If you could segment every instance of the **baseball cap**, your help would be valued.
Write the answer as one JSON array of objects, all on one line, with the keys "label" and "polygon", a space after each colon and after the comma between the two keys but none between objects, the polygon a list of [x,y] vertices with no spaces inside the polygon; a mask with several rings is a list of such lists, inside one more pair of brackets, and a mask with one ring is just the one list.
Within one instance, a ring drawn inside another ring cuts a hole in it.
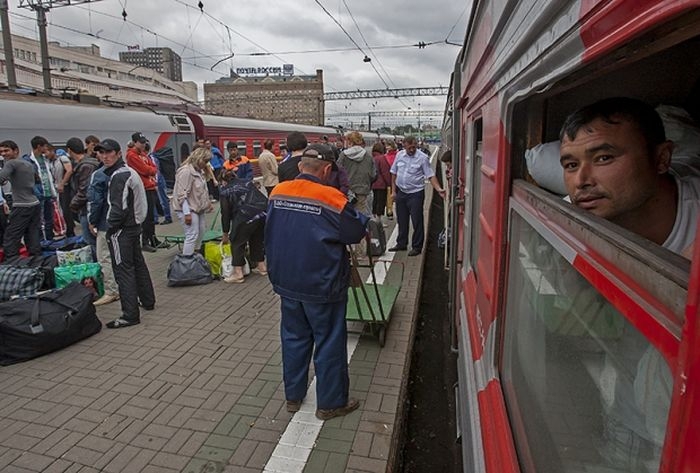
[{"label": "baseball cap", "polygon": [[85,153],[85,148],[83,144],[82,140],[76,137],[73,137],[68,140],[67,139],[66,148],[76,153],[80,154]]},{"label": "baseball cap", "polygon": [[335,161],[335,157],[332,149],[328,146],[323,144],[315,143],[305,148],[302,154],[302,157],[314,158],[326,161],[333,162]]},{"label": "baseball cap", "polygon": [[95,151],[120,151],[121,149],[119,144],[116,140],[110,139],[104,139],[99,143],[95,145]]},{"label": "baseball cap", "polygon": [[132,134],[131,139],[134,143],[138,142],[145,143],[147,140],[145,136],[140,132],[137,132]]}]

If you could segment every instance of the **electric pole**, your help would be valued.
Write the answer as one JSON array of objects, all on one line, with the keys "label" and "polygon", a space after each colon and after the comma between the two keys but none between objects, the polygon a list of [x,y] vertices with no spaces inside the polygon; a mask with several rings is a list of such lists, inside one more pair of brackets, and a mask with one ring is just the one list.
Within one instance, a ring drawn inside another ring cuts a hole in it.
[{"label": "electric pole", "polygon": [[[44,91],[49,94],[52,88],[51,81],[51,71],[49,54],[48,49],[48,42],[46,29],[47,25],[46,13],[52,8],[100,1],[102,0],[20,0],[19,8],[29,9],[35,11],[37,15],[37,22],[39,29]],[[0,0],[6,4],[8,0]],[[5,30],[3,24],[3,31]]]},{"label": "electric pole", "polygon": [[14,55],[10,28],[8,0],[0,0],[0,17],[3,34],[3,43],[5,58],[5,66],[7,73],[7,80],[9,89],[13,90],[17,88],[17,83],[15,70]]}]

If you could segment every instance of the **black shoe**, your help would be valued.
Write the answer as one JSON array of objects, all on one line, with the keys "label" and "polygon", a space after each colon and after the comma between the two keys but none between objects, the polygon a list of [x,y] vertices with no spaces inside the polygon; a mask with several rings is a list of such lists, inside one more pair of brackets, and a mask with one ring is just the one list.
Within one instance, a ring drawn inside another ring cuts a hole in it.
[{"label": "black shoe", "polygon": [[359,402],[357,399],[351,398],[345,406],[334,409],[317,409],[315,414],[318,419],[323,420],[328,420],[335,417],[344,416],[356,410],[359,406]]},{"label": "black shoe", "polygon": [[416,256],[421,254],[421,250],[417,249],[412,249],[408,252],[408,256]]},{"label": "black shoe", "polygon": [[151,253],[155,253],[157,249],[149,245],[143,245],[142,248],[143,251]]},{"label": "black shoe", "polygon": [[114,329],[122,328],[139,324],[141,322],[138,320],[132,321],[121,318],[119,318],[114,320],[107,323],[106,326],[107,328]]},{"label": "black shoe", "polygon": [[404,251],[408,248],[404,246],[398,246],[398,245],[388,249],[390,250],[387,250],[391,252],[402,251]]},{"label": "black shoe", "polygon": [[145,310],[147,311],[151,311],[155,309],[154,305],[147,306],[139,302],[139,306]]},{"label": "black shoe", "polygon": [[162,225],[170,224],[174,221],[170,218],[166,218],[159,224]]}]

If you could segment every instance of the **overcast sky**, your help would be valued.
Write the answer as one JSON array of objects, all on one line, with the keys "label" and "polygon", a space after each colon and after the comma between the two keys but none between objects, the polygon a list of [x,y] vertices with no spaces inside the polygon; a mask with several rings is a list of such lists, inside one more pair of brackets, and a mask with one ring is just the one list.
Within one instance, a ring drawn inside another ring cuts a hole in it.
[{"label": "overcast sky", "polygon": [[[49,39],[72,45],[99,44],[103,56],[118,59],[118,53],[127,45],[170,47],[183,58],[183,80],[192,80],[201,85],[227,75],[230,67],[280,66],[286,63],[294,64],[296,74],[315,74],[316,68],[324,71],[325,92],[371,89],[447,86],[460,48],[444,42],[463,44],[470,0],[218,0],[202,0],[204,13],[198,7],[199,0],[103,0],[98,2],[53,9],[49,14]],[[344,112],[366,112],[370,110],[404,110],[408,108],[426,110],[444,110],[445,96],[395,99],[336,101],[327,102],[326,115]],[[14,34],[38,38],[36,22],[17,15],[35,16],[33,12],[18,8],[19,0],[10,0],[11,27]],[[321,5],[337,20],[364,52],[359,51],[341,28],[323,9]],[[429,44],[423,49],[411,46],[421,41]],[[371,63],[362,62],[365,54],[373,58]],[[280,54],[256,56],[250,54],[267,52]],[[127,22],[122,20],[122,10],[127,12]],[[224,59],[233,52],[233,59]],[[334,52],[328,49],[347,49]],[[223,59],[213,70],[209,69]]]}]

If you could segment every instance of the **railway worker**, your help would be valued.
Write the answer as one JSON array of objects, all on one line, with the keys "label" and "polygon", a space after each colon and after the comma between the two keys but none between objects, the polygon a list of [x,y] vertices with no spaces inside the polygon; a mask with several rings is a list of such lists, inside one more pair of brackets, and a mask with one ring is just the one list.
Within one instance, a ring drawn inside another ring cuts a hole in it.
[{"label": "railway worker", "polygon": [[81,225],[83,238],[92,248],[94,257],[97,253],[95,234],[90,231],[87,210],[88,199],[87,195],[92,175],[100,164],[98,160],[87,154],[85,149],[80,139],[73,137],[68,140],[66,144],[66,148],[76,165],[72,174],[72,179],[71,186],[73,190],[73,196],[69,203],[69,210],[77,216]]},{"label": "railway worker", "polygon": [[50,170],[49,161],[46,155],[50,146],[48,141],[44,137],[36,136],[30,142],[33,151],[21,158],[33,166],[38,178],[34,186],[34,192],[40,203],[41,214],[44,240],[52,241],[54,237],[54,232],[53,228],[54,222],[54,201],[57,196],[57,192],[53,180],[53,176]]},{"label": "railway worker", "polygon": [[440,185],[430,164],[428,155],[417,149],[416,139],[412,136],[408,136],[403,141],[404,149],[399,152],[390,170],[392,177],[392,189],[396,206],[396,216],[399,229],[396,246],[392,247],[389,251],[403,251],[407,249],[409,224],[409,217],[413,227],[412,247],[407,256],[415,256],[421,254],[424,242],[424,230],[423,207],[425,196],[425,180],[429,179],[431,184],[441,197],[445,197],[445,191]]},{"label": "railway worker", "polygon": [[234,141],[229,141],[226,146],[228,154],[227,160],[223,163],[223,171],[233,171],[239,179],[248,180],[253,180],[253,172],[252,165],[246,156],[240,156],[238,150],[237,145]]},{"label": "railway worker", "polygon": [[141,237],[143,251],[151,252],[155,252],[160,242],[156,241],[155,232],[154,217],[155,205],[157,197],[157,180],[156,182],[157,169],[145,151],[147,140],[142,133],[138,132],[131,135],[133,146],[128,148],[126,156],[126,164],[137,172],[140,176],[146,192],[147,206],[148,215],[142,226],[143,231]]},{"label": "railway worker", "polygon": [[153,310],[155,305],[155,295],[148,268],[145,262],[139,242],[142,223],[147,220],[148,204],[145,190],[141,176],[133,169],[126,165],[123,159],[119,143],[112,139],[105,139],[94,148],[100,154],[104,167],[104,172],[109,179],[107,190],[107,228],[106,236],[112,261],[112,266],[119,289],[122,313],[120,317],[105,324],[109,328],[115,329],[140,324],[140,313],[139,304],[146,310]]},{"label": "railway worker", "polygon": [[87,154],[94,158],[99,160],[96,152],[94,149],[95,145],[99,144],[100,142],[99,138],[93,135],[88,135],[85,139],[85,149]]},{"label": "railway worker", "polygon": [[211,211],[213,207],[207,189],[207,175],[212,172],[209,163],[212,153],[205,147],[199,147],[193,151],[176,172],[172,203],[178,219],[183,227],[185,238],[182,254],[186,256],[194,255],[195,250],[201,249],[202,239],[206,230],[205,213]]},{"label": "railway worker", "polygon": [[286,141],[288,149],[290,153],[288,157],[278,166],[278,179],[280,183],[283,182],[295,179],[299,173],[299,164],[301,160],[301,156],[308,145],[307,139],[303,133],[295,131],[289,134]]},{"label": "railway worker", "polygon": [[[346,245],[359,242],[365,235],[368,218],[352,207],[341,192],[325,185],[331,172],[332,161],[326,159],[322,153],[310,149],[303,152],[299,167],[302,173],[294,180],[282,182],[271,193],[265,232],[265,245],[270,280],[274,291],[281,297],[281,334],[286,407],[289,412],[298,411],[306,394],[310,359],[313,355],[316,377],[317,406],[316,417],[323,420],[345,415],[358,408],[359,402],[348,397],[349,383],[347,360],[347,334],[345,318],[350,271],[349,258]],[[293,251],[289,251],[290,241],[298,242]]]},{"label": "railway worker", "polygon": [[270,139],[266,139],[263,144],[264,151],[259,155],[258,160],[259,165],[262,175],[262,184],[265,188],[268,195],[269,195],[274,187],[279,183],[278,176],[278,165],[277,160],[272,151],[274,145],[274,141]]},{"label": "railway worker", "polygon": [[58,199],[61,211],[65,220],[65,237],[74,237],[74,221],[72,213],[70,209],[70,202],[74,191],[71,187],[71,176],[73,173],[73,162],[68,153],[61,149],[56,149],[51,146],[48,156],[50,161],[54,181],[58,195]]},{"label": "railway worker", "polygon": [[[13,199],[9,221],[4,233],[3,245],[6,259],[19,255],[19,250],[22,239],[30,255],[41,255],[41,211],[40,202],[34,191],[36,173],[32,164],[26,160],[20,158],[20,152],[16,143],[9,140],[0,142],[0,153],[4,159],[4,165],[0,172],[0,185],[10,181],[13,191]],[[5,202],[3,206],[3,213],[9,209]]]},{"label": "railway worker", "polygon": [[337,164],[347,172],[350,185],[350,191],[355,195],[354,206],[355,208],[366,215],[371,215],[372,211],[370,204],[371,185],[377,177],[377,173],[372,156],[364,147],[365,143],[364,139],[361,133],[354,131],[347,135],[349,147],[340,153]]},{"label": "railway worker", "polygon": [[583,108],[568,117],[561,130],[561,160],[566,188],[573,204],[611,221],[672,251],[689,257],[695,237],[696,224],[700,215],[700,171],[682,176],[670,167],[674,143],[666,139],[663,124],[657,112],[646,103],[631,98],[608,98]]}]

